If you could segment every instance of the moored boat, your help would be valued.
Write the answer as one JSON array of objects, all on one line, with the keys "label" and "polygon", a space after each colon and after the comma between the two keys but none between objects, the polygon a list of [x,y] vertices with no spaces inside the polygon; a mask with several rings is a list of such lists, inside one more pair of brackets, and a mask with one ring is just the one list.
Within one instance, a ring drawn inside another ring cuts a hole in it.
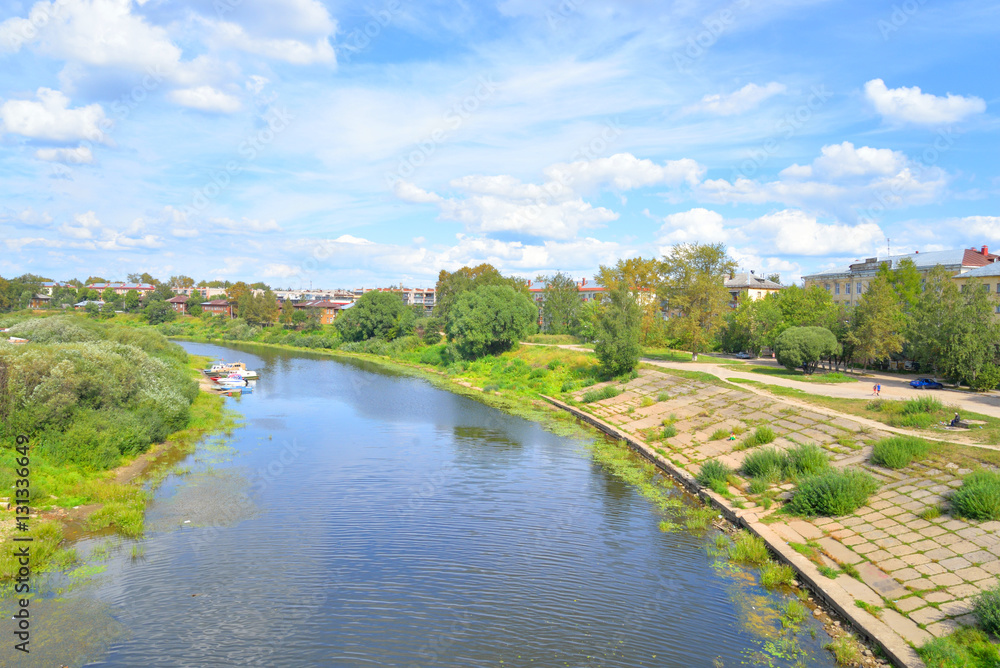
[{"label": "moored boat", "polygon": [[260,378],[255,370],[248,370],[243,362],[225,363],[223,360],[218,362],[213,363],[209,369],[204,369],[203,372],[211,378],[216,378],[231,375],[229,374],[237,373],[244,378],[250,380]]}]

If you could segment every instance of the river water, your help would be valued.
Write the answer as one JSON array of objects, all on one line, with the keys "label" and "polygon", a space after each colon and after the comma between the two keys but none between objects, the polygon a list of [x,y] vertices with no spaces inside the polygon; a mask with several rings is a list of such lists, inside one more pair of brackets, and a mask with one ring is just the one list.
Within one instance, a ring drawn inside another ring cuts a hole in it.
[{"label": "river water", "polygon": [[86,568],[61,582],[85,581],[35,607],[40,626],[31,662],[20,656],[19,665],[202,666],[739,666],[765,660],[765,666],[833,666],[832,657],[819,646],[830,639],[808,619],[797,636],[801,653],[793,658],[774,642],[781,626],[774,612],[790,595],[761,590],[752,573],[721,566],[707,552],[715,532],[660,532],[661,514],[641,495],[593,462],[585,440],[554,435],[537,425],[436,388],[425,381],[327,357],[246,346],[236,349],[184,342],[188,352],[242,362],[262,374],[253,394],[226,401],[242,418],[232,435],[210,439],[157,489],[144,540],[112,545],[103,537],[81,540],[79,552],[91,555]]}]

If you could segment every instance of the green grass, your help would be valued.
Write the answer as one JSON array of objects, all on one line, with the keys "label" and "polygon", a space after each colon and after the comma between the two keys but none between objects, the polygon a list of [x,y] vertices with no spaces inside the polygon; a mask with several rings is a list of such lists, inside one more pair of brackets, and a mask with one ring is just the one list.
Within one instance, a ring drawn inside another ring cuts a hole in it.
[{"label": "green grass", "polygon": [[699,472],[696,477],[697,481],[704,486],[714,488],[712,483],[721,483],[727,490],[728,480],[733,473],[733,469],[721,462],[713,459],[703,463]]},{"label": "green grass", "polygon": [[953,492],[950,498],[950,503],[954,513],[958,516],[978,520],[995,520],[1000,519],[1000,473],[993,471],[981,469],[965,477],[962,486]]},{"label": "green grass", "polygon": [[973,598],[973,611],[980,625],[985,631],[994,635],[1000,635],[1000,585],[993,588],[982,592]]},{"label": "green grass", "polygon": [[784,626],[796,626],[802,623],[806,618],[808,614],[808,609],[801,601],[794,599],[789,599],[781,609],[782,617],[782,622]]},{"label": "green grass", "polygon": [[762,566],[770,561],[770,556],[765,543],[762,539],[744,530],[740,530],[736,535],[732,546],[729,553],[730,559],[736,562],[751,565]]},{"label": "green grass", "polygon": [[538,334],[527,337],[526,342],[539,344],[556,345],[578,344],[582,341],[578,338],[571,335]]},{"label": "green grass", "polygon": [[855,605],[860,608],[868,612],[874,616],[879,617],[881,612],[883,608],[879,606],[868,603],[859,599],[855,600]]},{"label": "green grass", "polygon": [[612,385],[608,385],[603,388],[586,392],[580,400],[584,403],[591,403],[619,396],[621,392],[619,389]]},{"label": "green grass", "polygon": [[692,358],[692,353],[668,348],[642,348],[641,357],[659,361],[682,362],[691,362]]},{"label": "green grass", "polygon": [[711,526],[713,520],[717,517],[716,509],[705,506],[691,508],[687,511],[685,519],[685,526],[690,530],[703,530]]},{"label": "green grass", "polygon": [[786,507],[793,514],[812,516],[828,516],[832,517],[850,514],[866,503],[869,497],[878,489],[879,485],[875,478],[866,472],[854,469],[838,470],[832,469],[824,473],[804,478],[799,484],[792,499]]},{"label": "green grass", "polygon": [[910,436],[893,436],[879,441],[874,445],[871,460],[873,464],[892,469],[899,469],[904,468],[914,462],[923,459],[931,451],[931,443],[919,438]]},{"label": "green grass", "polygon": [[754,432],[738,443],[734,450],[740,450],[747,449],[770,443],[774,441],[776,436],[773,430],[769,426],[763,425],[757,427]]},{"label": "green grass", "polygon": [[863,654],[861,647],[857,640],[851,635],[847,634],[840,636],[823,647],[832,652],[838,665],[843,666],[853,666],[859,663]]},{"label": "green grass", "polygon": [[672,424],[666,424],[663,428],[660,434],[661,441],[667,439],[674,437],[677,433],[676,427]]},{"label": "green grass", "polygon": [[746,457],[741,467],[741,472],[749,477],[771,483],[782,480],[785,461],[784,453],[774,448],[762,448],[749,453]]},{"label": "green grass", "polygon": [[651,406],[657,402],[653,398],[648,396],[643,396],[640,402],[640,407],[643,408]]},{"label": "green grass", "polygon": [[730,436],[730,431],[723,428],[719,428],[714,431],[710,436],[709,440],[721,440],[726,439]]},{"label": "green grass", "polygon": [[960,628],[948,636],[933,639],[916,650],[928,668],[995,668],[1000,665],[1000,649],[990,641],[989,637],[982,631],[974,628]]},{"label": "green grass", "polygon": [[943,514],[942,509],[938,506],[928,506],[918,513],[917,516],[923,520],[928,521],[939,518]]},{"label": "green grass", "polygon": [[766,587],[771,588],[783,585],[790,586],[794,578],[794,569],[790,566],[772,561],[768,561],[761,566],[761,584]]},{"label": "green grass", "polygon": [[836,569],[825,565],[818,566],[818,570],[821,574],[830,579],[835,579],[838,577],[840,572]]},{"label": "green grass", "polygon": [[757,374],[764,376],[807,382],[825,384],[848,383],[858,382],[857,378],[839,372],[806,374],[798,370],[790,371],[784,368],[746,364],[738,365],[727,365],[725,367],[735,370]]}]

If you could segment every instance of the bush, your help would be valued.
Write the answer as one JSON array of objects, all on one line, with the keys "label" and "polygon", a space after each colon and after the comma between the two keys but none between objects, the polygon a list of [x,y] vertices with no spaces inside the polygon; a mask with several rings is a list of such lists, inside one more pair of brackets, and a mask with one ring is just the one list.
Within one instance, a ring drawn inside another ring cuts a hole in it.
[{"label": "bush", "polygon": [[696,478],[699,483],[707,487],[711,487],[713,482],[727,483],[729,476],[733,474],[733,470],[728,466],[721,462],[715,459],[704,462]]},{"label": "bush", "polygon": [[745,438],[736,449],[746,449],[755,447],[773,442],[776,436],[773,430],[767,426],[759,426],[753,433]]},{"label": "bush", "polygon": [[842,635],[823,647],[829,650],[834,654],[837,664],[843,666],[854,666],[859,664],[862,658],[862,651],[859,643],[852,635]]},{"label": "bush", "polygon": [[627,288],[621,287],[609,292],[610,301],[599,313],[596,324],[596,332],[595,353],[600,361],[602,372],[607,376],[611,377],[630,372],[638,366],[641,350],[640,342],[642,310]]},{"label": "bush", "polygon": [[965,478],[961,487],[952,493],[950,501],[955,514],[967,518],[979,520],[1000,520],[1000,473],[994,471],[980,470],[969,475]]},{"label": "bush", "polygon": [[787,451],[786,456],[785,471],[786,477],[794,478],[818,475],[829,469],[829,457],[824,449],[814,444],[801,444]]},{"label": "bush", "polygon": [[981,592],[973,598],[973,611],[980,625],[985,631],[994,635],[1000,635],[1000,585],[991,589]]},{"label": "bush", "polygon": [[587,392],[582,396],[581,401],[584,403],[590,403],[619,396],[621,393],[617,388],[611,385],[609,385],[600,389],[592,390]]},{"label": "bush", "polygon": [[791,566],[772,561],[768,561],[761,566],[761,584],[766,587],[770,588],[782,585],[790,585],[794,578],[794,571]]},{"label": "bush", "polygon": [[923,413],[933,413],[943,410],[943,404],[936,398],[929,396],[923,396],[918,398],[910,399],[904,402],[902,408],[902,414],[909,415]]},{"label": "bush", "polygon": [[791,512],[802,515],[839,516],[850,514],[866,503],[870,495],[878,489],[879,483],[867,472],[854,469],[830,470],[823,474],[807,477],[801,481],[788,507]]},{"label": "bush", "polygon": [[876,465],[892,469],[900,469],[910,465],[913,461],[923,458],[929,452],[930,444],[919,438],[908,436],[897,436],[879,440],[874,446],[871,458],[871,462]]},{"label": "bush", "polygon": [[672,424],[668,424],[663,426],[660,436],[661,439],[668,439],[676,436],[677,432],[676,427]]},{"label": "bush", "polygon": [[539,311],[530,298],[506,285],[485,285],[459,295],[450,309],[446,329],[450,341],[454,340],[462,356],[468,360],[490,355],[498,355],[514,348],[518,342],[535,331]]},{"label": "bush", "polygon": [[997,388],[1000,384],[1000,366],[993,364],[986,364],[978,373],[974,379],[970,381],[970,387],[977,391],[989,391]]},{"label": "bush", "polygon": [[413,311],[405,305],[397,293],[373,290],[366,293],[348,309],[344,310],[336,319],[334,324],[344,341],[353,342],[363,341],[375,338],[389,340],[411,333],[415,317]]},{"label": "bush", "polygon": [[760,566],[769,562],[770,558],[766,545],[762,539],[744,530],[740,530],[735,536],[733,545],[730,549],[729,555],[731,560],[741,563]]},{"label": "bush", "polygon": [[1000,649],[991,642],[987,635],[978,629],[966,627],[957,630],[945,637],[936,638],[916,649],[928,668],[996,668],[1000,663]]},{"label": "bush", "polygon": [[723,428],[719,428],[714,431],[710,436],[709,440],[721,440],[729,438],[730,431]]},{"label": "bush", "polygon": [[778,482],[783,476],[783,471],[785,467],[786,459],[783,453],[773,448],[763,448],[747,455],[741,467],[741,472],[750,477],[770,482]]},{"label": "bush", "polygon": [[819,360],[838,354],[841,347],[835,336],[828,328],[813,327],[790,327],[780,334],[774,344],[775,355],[779,363],[791,370],[801,367],[806,373],[813,373]]}]

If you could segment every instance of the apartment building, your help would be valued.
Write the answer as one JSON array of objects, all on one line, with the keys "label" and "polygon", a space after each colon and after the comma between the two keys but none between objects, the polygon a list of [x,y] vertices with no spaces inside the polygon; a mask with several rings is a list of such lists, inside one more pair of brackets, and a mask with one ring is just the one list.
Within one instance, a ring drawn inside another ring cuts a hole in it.
[{"label": "apartment building", "polygon": [[1000,319],[1000,260],[953,276],[953,280],[959,285],[961,290],[974,289],[975,286],[990,293],[994,301],[994,313]]},{"label": "apartment building", "polygon": [[757,275],[752,270],[748,272],[732,273],[724,280],[724,284],[731,297],[730,305],[735,308],[739,305],[740,295],[746,292],[750,301],[761,299],[770,294],[778,293],[784,286]]},{"label": "apartment building", "polygon": [[896,269],[903,259],[911,259],[920,273],[926,273],[936,266],[942,266],[957,276],[991,264],[1000,259],[1000,255],[990,253],[988,247],[984,245],[979,249],[974,248],[924,252],[890,256],[880,259],[876,257],[803,277],[805,289],[817,285],[831,293],[834,303],[846,305],[856,305],[881,267],[886,264],[888,269]]}]

